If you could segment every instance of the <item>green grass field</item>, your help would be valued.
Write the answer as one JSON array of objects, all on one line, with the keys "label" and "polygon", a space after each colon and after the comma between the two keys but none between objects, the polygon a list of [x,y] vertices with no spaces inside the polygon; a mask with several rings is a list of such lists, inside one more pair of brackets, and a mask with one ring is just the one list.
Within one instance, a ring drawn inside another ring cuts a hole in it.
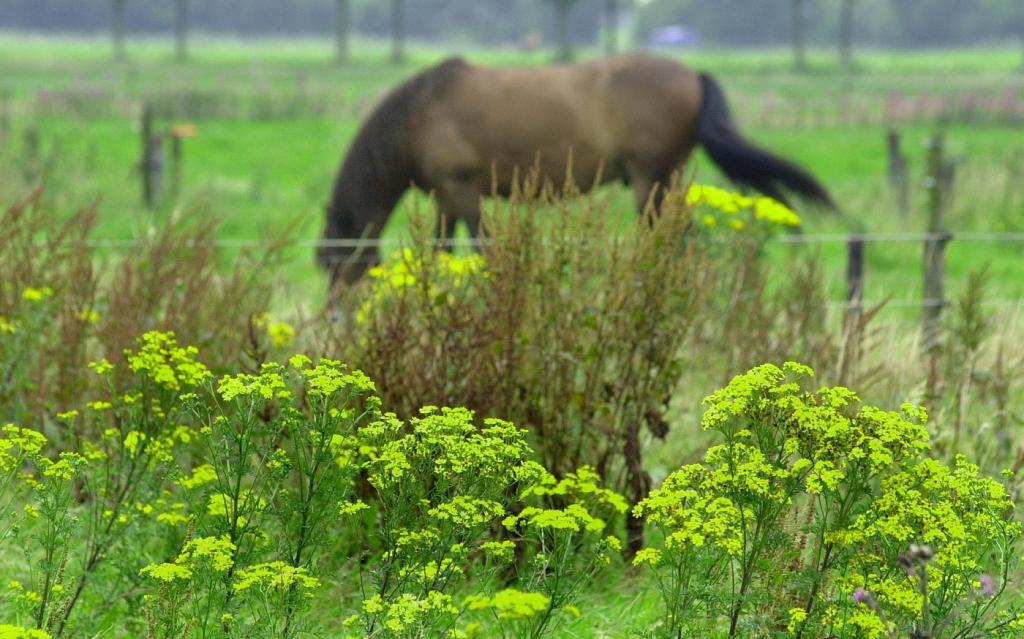
[{"label": "green grass field", "polygon": [[[405,76],[454,52],[431,46],[413,47],[410,63],[399,67],[386,63],[386,46],[376,42],[357,42],[354,64],[343,69],[332,64],[330,42],[313,40],[248,42],[198,37],[193,45],[193,61],[183,65],[170,61],[169,43],[157,40],[131,41],[128,63],[114,64],[105,40],[9,36],[0,40],[0,96],[4,96],[9,127],[0,155],[0,194],[9,203],[39,178],[45,179],[48,199],[64,212],[98,202],[101,220],[96,236],[120,239],[135,236],[177,208],[223,219],[223,238],[277,238],[287,231],[297,238],[315,239],[335,170],[360,121],[379,96]],[[941,125],[921,121],[902,126],[912,177],[912,214],[901,220],[886,182],[885,125],[879,115],[886,96],[1024,96],[1018,52],[1009,49],[918,52],[862,51],[856,73],[848,79],[837,73],[832,52],[813,51],[809,73],[792,73],[787,51],[697,51],[678,54],[684,61],[721,77],[747,134],[756,141],[811,168],[843,203],[846,219],[806,214],[806,233],[922,231],[925,224],[924,156],[927,137]],[[956,196],[946,225],[953,230],[1012,231],[1024,228],[1024,195],[1018,187],[1024,172],[1024,141],[1020,124],[991,121],[943,124],[951,154],[959,159]],[[181,197],[166,196],[158,212],[141,207],[136,165],[139,147],[136,112],[144,99],[184,104],[185,114],[162,119],[162,123],[196,122],[199,136],[185,142]],[[1024,285],[1017,276],[1019,243],[954,242],[949,251],[949,277],[954,290],[965,274],[990,262],[995,297],[1008,300],[1024,297]],[[867,298],[920,296],[920,249],[914,242],[868,246]],[[283,275],[295,302],[319,295],[322,286],[308,249],[293,249]],[[498,50],[465,51],[469,60],[498,64],[541,64],[548,54]],[[843,246],[834,242],[820,246],[821,255],[835,275],[834,298],[842,298]],[[698,179],[719,180],[708,160],[697,159]],[[405,220],[400,210],[385,235],[401,238]],[[808,248],[776,248],[782,272],[790,253]],[[842,121],[840,101],[846,100],[860,110]],[[623,215],[629,215],[628,196],[621,194]],[[809,112],[797,118],[794,104]]]}]

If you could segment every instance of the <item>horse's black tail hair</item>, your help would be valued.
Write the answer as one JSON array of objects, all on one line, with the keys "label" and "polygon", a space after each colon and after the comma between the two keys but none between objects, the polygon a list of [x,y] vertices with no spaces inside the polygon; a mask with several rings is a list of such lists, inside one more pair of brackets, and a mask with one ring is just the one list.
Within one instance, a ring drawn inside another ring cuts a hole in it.
[{"label": "horse's black tail hair", "polygon": [[732,119],[724,93],[716,80],[708,74],[701,74],[703,101],[698,119],[697,140],[729,179],[740,185],[751,187],[764,194],[786,203],[785,191],[790,191],[812,202],[836,210],[836,205],[826,190],[815,178],[802,168],[753,145],[741,136]]}]

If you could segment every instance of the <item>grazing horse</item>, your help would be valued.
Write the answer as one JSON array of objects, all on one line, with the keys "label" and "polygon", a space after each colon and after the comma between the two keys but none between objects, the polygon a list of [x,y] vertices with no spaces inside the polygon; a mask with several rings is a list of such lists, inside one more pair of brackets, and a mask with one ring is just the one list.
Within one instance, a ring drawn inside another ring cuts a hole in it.
[{"label": "grazing horse", "polygon": [[[752,145],[738,133],[718,82],[669,59],[633,52],[583,63],[537,68],[487,68],[452,58],[411,78],[387,95],[363,124],[341,166],[326,213],[324,239],[377,238],[399,198],[411,185],[434,194],[440,211],[452,225],[461,218],[477,236],[482,195],[508,195],[519,173],[536,166],[545,180],[562,184],[571,168],[573,183],[583,185],[620,180],[632,186],[639,209],[667,183],[699,143],[730,180],[784,201],[786,190],[826,206],[833,206],[827,191],[805,170]],[[332,282],[339,277],[354,281],[376,257],[376,247],[370,244],[356,264],[352,258],[356,248],[326,242],[317,254],[321,264],[331,269]]]}]

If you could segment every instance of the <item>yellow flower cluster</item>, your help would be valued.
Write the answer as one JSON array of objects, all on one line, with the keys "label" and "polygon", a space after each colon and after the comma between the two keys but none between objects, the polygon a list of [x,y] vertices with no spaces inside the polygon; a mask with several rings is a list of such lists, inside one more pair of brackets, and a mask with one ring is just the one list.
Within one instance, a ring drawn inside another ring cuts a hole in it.
[{"label": "yellow flower cluster", "polygon": [[276,347],[285,347],[292,343],[295,337],[296,332],[294,327],[288,323],[274,318],[268,314],[264,314],[254,318],[253,323],[255,327],[264,330],[272,345]]},{"label": "yellow flower cluster", "polygon": [[306,568],[293,566],[281,561],[258,564],[243,569],[238,572],[237,579],[233,587],[236,592],[257,589],[265,592],[269,591],[288,592],[294,588],[301,591],[310,591],[320,586],[320,580],[309,575]]},{"label": "yellow flower cluster", "polygon": [[225,572],[233,566],[236,547],[230,540],[226,534],[218,537],[209,536],[192,539],[186,545],[175,562],[182,564],[189,562],[193,565],[198,565],[201,561],[209,566],[216,572]]},{"label": "yellow flower cluster", "polygon": [[878,617],[876,613],[868,608],[865,604],[860,604],[845,623],[841,620],[837,620],[836,627],[840,629],[848,626],[855,630],[856,636],[862,636],[866,639],[883,639],[891,636],[891,627]]},{"label": "yellow flower cluster", "polygon": [[[186,582],[192,579],[198,571],[205,569],[211,570],[215,573],[227,573],[234,565],[236,547],[225,534],[219,537],[203,537],[190,540],[174,562],[148,565],[140,571],[142,575],[165,583]],[[265,593],[273,591],[285,593],[295,590],[307,593],[320,585],[320,580],[310,575],[305,567],[296,567],[282,561],[252,565],[238,570],[231,588],[238,593],[255,590]]]},{"label": "yellow flower cluster", "polygon": [[564,478],[558,481],[545,471],[540,480],[522,491],[523,498],[534,496],[567,499],[584,505],[592,511],[606,510],[622,514],[629,507],[623,496],[614,491],[601,486],[601,477],[592,466],[583,466],[575,472],[567,473]]},{"label": "yellow flower cluster", "polygon": [[216,471],[212,465],[208,464],[202,464],[193,469],[192,473],[187,477],[182,478],[178,482],[184,489],[191,490],[208,484],[217,480],[217,476]]},{"label": "yellow flower cluster", "polygon": [[789,620],[787,626],[787,631],[792,635],[796,635],[802,628],[807,618],[807,614],[805,610],[801,608],[791,608],[789,611]]},{"label": "yellow flower cluster", "polygon": [[548,529],[560,531],[582,532],[580,531],[597,532],[603,531],[606,525],[604,521],[592,516],[582,505],[573,503],[562,509],[555,509],[531,507],[524,508],[519,514],[505,518],[501,523],[509,530],[515,530],[519,527],[531,527],[542,530]]},{"label": "yellow flower cluster", "polygon": [[339,514],[343,516],[350,516],[369,509],[369,506],[361,500],[353,502],[344,502],[339,505]]},{"label": "yellow flower cluster", "polygon": [[[838,547],[853,550],[849,573],[838,583],[847,593],[858,587],[865,587],[894,618],[918,619],[924,600],[916,577],[892,567],[897,562],[890,549],[907,547],[910,543],[925,542],[935,549],[934,558],[927,568],[931,581],[942,584],[945,591],[942,598],[962,599],[970,597],[977,588],[974,580],[962,577],[979,573],[987,568],[991,549],[1021,536],[1021,524],[1008,518],[1014,504],[1001,483],[981,475],[978,467],[959,456],[952,468],[932,459],[924,459],[907,469],[883,478],[881,493],[870,509],[860,515],[850,527],[829,535],[828,539]],[[861,611],[860,620],[866,624],[869,616],[877,616],[873,611]]]},{"label": "yellow flower cluster", "polygon": [[170,583],[178,581],[189,581],[192,577],[192,571],[189,567],[174,563],[161,563],[157,564],[151,564],[146,566],[139,571],[141,575],[147,577],[166,583]]},{"label": "yellow flower cluster", "polygon": [[185,513],[186,504],[183,502],[174,502],[168,503],[165,499],[161,498],[154,503],[154,510],[156,513],[155,520],[160,523],[172,528],[183,525],[189,521],[191,517]]},{"label": "yellow flower cluster", "polygon": [[39,302],[54,295],[54,291],[51,287],[45,286],[40,288],[26,287],[22,293],[22,299],[31,302]]},{"label": "yellow flower cluster", "polygon": [[265,400],[277,399],[286,399],[291,396],[278,364],[264,364],[263,369],[259,375],[240,374],[223,376],[218,383],[218,392],[225,401],[232,401],[239,397],[258,396]]},{"label": "yellow flower cluster", "polygon": [[516,546],[514,542],[510,541],[491,541],[481,544],[480,549],[485,555],[498,561],[505,562],[511,561],[514,557],[515,550]]},{"label": "yellow flower cluster", "polygon": [[211,378],[212,374],[201,362],[197,361],[198,350],[194,346],[183,347],[179,346],[172,332],[151,331],[143,335],[140,341],[140,349],[136,352],[126,351],[126,358],[131,370],[141,377],[152,380],[156,384],[168,390],[176,392],[184,388],[193,388],[201,385]]},{"label": "yellow flower cluster", "polygon": [[410,421],[411,436],[394,438],[401,427],[401,423],[387,417],[362,429],[369,445],[370,463],[370,482],[382,490],[407,477],[412,467],[410,460],[422,460],[431,466],[435,475],[447,481],[454,481],[462,477],[475,479],[486,478],[508,485],[521,478],[518,474],[531,451],[525,440],[525,432],[510,423],[492,419],[486,420],[483,429],[474,425],[472,412],[463,408],[442,408],[425,407],[421,416]]},{"label": "yellow flower cluster", "polygon": [[490,597],[482,595],[471,595],[466,597],[463,604],[466,609],[471,611],[490,610],[500,619],[526,619],[545,612],[551,604],[551,599],[542,593],[532,592],[526,592],[510,588],[499,591]]},{"label": "yellow flower cluster", "polygon": [[0,639],[50,639],[51,635],[45,631],[37,629],[29,629],[17,626],[6,624],[0,624]]},{"label": "yellow flower cluster", "polygon": [[3,435],[0,439],[0,473],[19,469],[25,458],[37,458],[43,448],[47,443],[46,437],[36,431],[18,427],[12,424],[7,424],[0,431]]},{"label": "yellow flower cluster", "polygon": [[455,526],[469,527],[487,525],[503,515],[505,511],[504,506],[496,501],[463,495],[458,495],[452,499],[442,503],[428,511],[428,515],[440,522],[446,522]]},{"label": "yellow flower cluster", "polygon": [[362,607],[364,613],[371,616],[383,618],[383,624],[386,629],[400,636],[409,629],[414,628],[427,618],[439,614],[457,615],[459,612],[450,595],[432,589],[421,598],[409,593],[405,593],[390,602],[383,599],[380,595],[376,595],[364,601]]},{"label": "yellow flower cluster", "polygon": [[[705,206],[713,209],[718,213],[724,215],[725,224],[735,231],[743,230],[750,222],[759,222],[778,227],[795,227],[801,224],[799,216],[787,206],[772,198],[765,196],[750,197],[714,186],[697,184],[692,184],[687,192],[686,201],[690,206],[699,207]],[[720,218],[713,214],[707,213],[700,218],[706,227],[713,227],[717,225]]]},{"label": "yellow flower cluster", "polygon": [[[337,361],[328,359],[321,359],[313,368],[304,368],[303,372],[308,394],[311,396],[326,399],[340,394],[344,400],[349,394],[356,395],[369,394],[377,392],[373,382],[361,370],[349,371],[346,366]],[[300,360],[296,362],[293,357],[292,365],[303,365],[307,360]]]},{"label": "yellow flower cluster", "polygon": [[87,324],[96,324],[100,319],[99,313],[92,309],[82,309],[75,314],[76,318]]},{"label": "yellow flower cluster", "polygon": [[[416,275],[424,272],[425,268],[422,257],[416,254],[412,249],[405,248],[383,264],[371,268],[368,272],[370,278],[379,282],[386,282],[393,290],[401,290],[417,283]],[[468,277],[483,272],[485,264],[483,258],[477,254],[459,256],[443,251],[439,251],[436,262],[440,277],[450,278],[459,285]]]},{"label": "yellow flower cluster", "polygon": [[[646,517],[650,523],[664,527],[666,531],[665,550],[672,552],[684,552],[690,548],[699,548],[707,544],[719,547],[731,556],[738,556],[742,548],[742,516],[740,510],[728,497],[720,495],[709,489],[713,485],[722,486],[721,478],[711,479],[713,473],[700,464],[692,464],[684,467],[668,476],[663,484],[635,507],[634,514],[638,517]],[[656,565],[661,563],[663,555],[661,550],[655,548],[642,551],[634,557],[634,564],[650,563]]]},{"label": "yellow flower cluster", "polygon": [[425,292],[427,299],[433,302],[444,302],[452,290],[462,288],[478,278],[488,278],[483,257],[477,254],[461,256],[442,251],[431,254],[428,260],[411,249],[404,249],[383,263],[370,269],[368,273],[371,288],[366,300],[357,312],[356,321],[364,325],[370,318],[375,308],[402,296],[409,290],[419,286]]},{"label": "yellow flower cluster", "polygon": [[82,455],[70,451],[60,452],[57,462],[44,457],[39,458],[36,463],[45,478],[54,479],[61,481],[69,481],[75,477],[88,462]]},{"label": "yellow flower cluster", "polygon": [[812,393],[803,391],[798,382],[789,380],[813,377],[813,371],[797,363],[787,363],[782,369],[773,365],[763,365],[735,377],[728,384],[705,399],[704,429],[720,431],[728,437],[739,435],[751,421],[767,424],[776,424],[785,429],[786,442],[785,451],[789,456],[789,473],[798,476],[806,470],[805,489],[812,494],[836,490],[852,468],[855,475],[869,477],[919,455],[929,447],[926,425],[927,417],[923,409],[905,404],[899,413],[861,405],[856,394],[845,388],[823,388]]}]

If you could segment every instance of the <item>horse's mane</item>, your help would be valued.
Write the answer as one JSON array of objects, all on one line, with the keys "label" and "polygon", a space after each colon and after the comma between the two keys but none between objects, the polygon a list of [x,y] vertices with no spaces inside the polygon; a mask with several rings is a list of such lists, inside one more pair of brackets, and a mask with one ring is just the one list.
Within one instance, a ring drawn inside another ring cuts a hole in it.
[{"label": "horse's mane", "polygon": [[423,101],[439,95],[447,89],[465,63],[461,58],[451,58],[416,75],[396,88],[383,99],[362,125],[347,154],[336,179],[331,201],[328,206],[328,215],[346,217],[337,221],[339,227],[347,237],[358,237],[368,223],[381,221],[362,218],[373,211],[390,210],[401,195],[417,177],[415,167],[409,154],[409,142],[413,115]]}]

